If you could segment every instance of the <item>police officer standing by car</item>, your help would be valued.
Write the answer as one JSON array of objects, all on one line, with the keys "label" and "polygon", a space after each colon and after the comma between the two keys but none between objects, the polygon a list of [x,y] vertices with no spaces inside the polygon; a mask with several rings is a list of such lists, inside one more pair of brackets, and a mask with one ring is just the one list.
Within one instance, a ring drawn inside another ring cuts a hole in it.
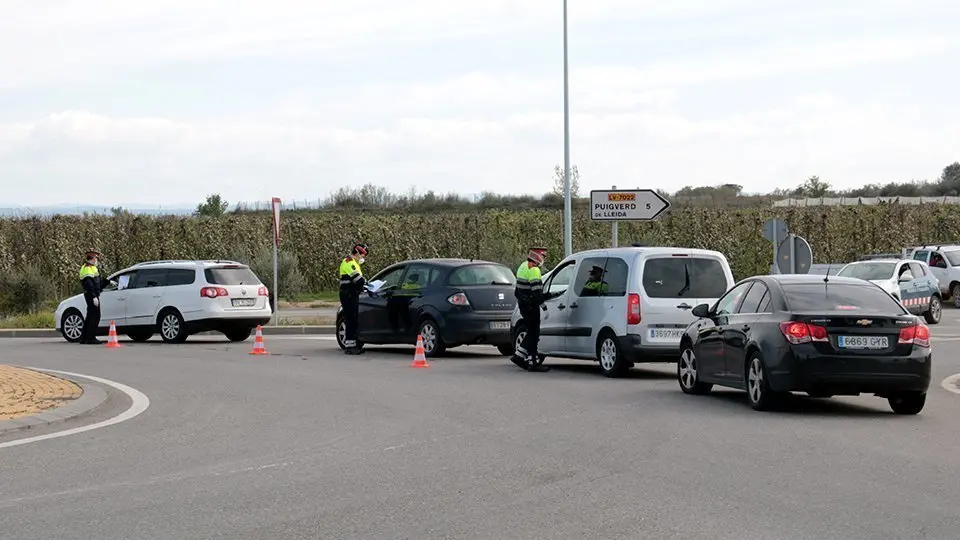
[{"label": "police officer standing by car", "polygon": [[351,355],[364,354],[363,348],[359,346],[357,341],[359,297],[364,288],[366,281],[362,274],[361,266],[365,260],[367,253],[367,246],[363,244],[354,244],[350,254],[341,261],[338,272],[339,282],[339,298],[344,315],[345,327],[345,334],[343,341],[345,353]]},{"label": "police officer standing by car", "polygon": [[540,307],[544,300],[541,267],[545,261],[546,249],[542,248],[530,248],[527,259],[519,267],[516,273],[516,283],[515,294],[518,303],[518,307],[526,328],[526,333],[511,359],[514,364],[527,371],[538,372],[544,372],[549,371],[549,367],[542,365],[538,360],[538,345],[540,329]]},{"label": "police officer standing by car", "polygon": [[86,314],[82,331],[79,341],[82,344],[99,344],[104,343],[96,337],[101,315],[100,302],[100,295],[109,282],[100,274],[98,264],[99,258],[102,254],[94,249],[88,249],[85,254],[85,263],[80,267],[79,278],[83,289],[83,293],[86,304]]}]

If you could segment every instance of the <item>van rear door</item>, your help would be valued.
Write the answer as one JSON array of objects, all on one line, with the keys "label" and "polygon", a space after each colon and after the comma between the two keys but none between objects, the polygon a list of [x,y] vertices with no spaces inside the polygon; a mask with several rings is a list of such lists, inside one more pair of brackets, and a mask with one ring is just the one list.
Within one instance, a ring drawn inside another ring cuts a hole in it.
[{"label": "van rear door", "polygon": [[643,345],[671,347],[679,346],[679,341],[686,327],[696,319],[691,312],[693,307],[702,303],[714,304],[735,282],[725,257],[719,254],[689,253],[665,253],[648,255],[644,260],[641,277],[641,323],[638,328]]}]

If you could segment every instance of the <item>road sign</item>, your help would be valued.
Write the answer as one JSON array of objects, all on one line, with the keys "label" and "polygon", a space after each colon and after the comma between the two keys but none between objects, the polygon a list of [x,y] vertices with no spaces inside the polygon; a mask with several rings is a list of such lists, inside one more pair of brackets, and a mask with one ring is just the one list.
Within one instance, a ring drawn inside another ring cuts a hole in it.
[{"label": "road sign", "polygon": [[647,221],[656,219],[670,207],[670,203],[653,190],[644,189],[636,190],[594,190],[590,191],[591,207],[591,219],[604,221],[633,220]]},{"label": "road sign", "polygon": [[789,230],[785,222],[777,218],[773,218],[766,221],[763,226],[763,234],[764,238],[776,244],[778,244],[787,237]]},{"label": "road sign", "polygon": [[802,237],[791,234],[789,234],[785,240],[778,246],[776,264],[779,271],[784,274],[805,274],[809,272],[812,262],[812,249],[806,240]]},{"label": "road sign", "polygon": [[280,236],[280,213],[281,199],[273,196],[271,203],[272,207],[272,211],[274,235],[274,240],[275,246],[279,246]]}]

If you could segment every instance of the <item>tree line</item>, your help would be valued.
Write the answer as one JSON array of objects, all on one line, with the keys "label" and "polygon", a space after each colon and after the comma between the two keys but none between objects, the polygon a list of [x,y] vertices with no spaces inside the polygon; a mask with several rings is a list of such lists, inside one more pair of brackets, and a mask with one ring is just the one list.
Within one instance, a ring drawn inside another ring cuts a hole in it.
[{"label": "tree line", "polygon": [[[744,193],[743,186],[735,183],[727,183],[711,186],[686,187],[674,192],[656,189],[675,206],[722,207],[742,208],[768,206],[775,201],[788,198],[853,197],[917,197],[960,196],[960,161],[946,166],[938,179],[884,184],[874,183],[846,190],[836,189],[828,182],[814,174],[791,189],[778,189],[765,194]],[[395,193],[384,187],[370,183],[359,187],[342,187],[324,199],[320,199],[304,208],[292,208],[285,202],[285,211],[350,210],[376,209],[413,212],[500,209],[559,209],[563,207],[564,169],[557,164],[553,170],[551,191],[538,196],[530,195],[513,195],[484,192],[474,198],[454,193],[441,194],[431,190],[422,193],[413,188],[406,193]],[[196,216],[216,216],[231,212],[230,205],[220,194],[211,194],[194,210]],[[581,193],[579,169],[575,164],[571,169],[571,195],[575,206],[587,206],[589,193]],[[232,212],[237,213],[261,212],[269,210],[269,205],[242,203],[236,204]],[[114,213],[120,213],[123,209],[114,209]]]}]

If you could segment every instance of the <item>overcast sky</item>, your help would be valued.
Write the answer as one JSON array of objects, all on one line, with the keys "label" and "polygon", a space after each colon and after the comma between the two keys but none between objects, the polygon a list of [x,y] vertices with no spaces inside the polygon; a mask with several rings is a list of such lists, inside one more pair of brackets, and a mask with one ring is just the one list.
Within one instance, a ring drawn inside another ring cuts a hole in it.
[{"label": "overcast sky", "polygon": [[[153,0],[0,0],[0,206],[60,204],[190,205],[217,191],[230,201],[320,199],[341,186],[371,182],[399,191],[542,193],[550,189],[553,165],[563,163],[561,0],[353,0]],[[813,173],[837,187],[936,177],[946,164],[960,159],[960,33],[956,32],[960,1],[810,0],[570,0],[571,157],[582,173],[582,191],[618,186],[676,189],[686,185],[742,184],[748,192],[795,186]]]}]

